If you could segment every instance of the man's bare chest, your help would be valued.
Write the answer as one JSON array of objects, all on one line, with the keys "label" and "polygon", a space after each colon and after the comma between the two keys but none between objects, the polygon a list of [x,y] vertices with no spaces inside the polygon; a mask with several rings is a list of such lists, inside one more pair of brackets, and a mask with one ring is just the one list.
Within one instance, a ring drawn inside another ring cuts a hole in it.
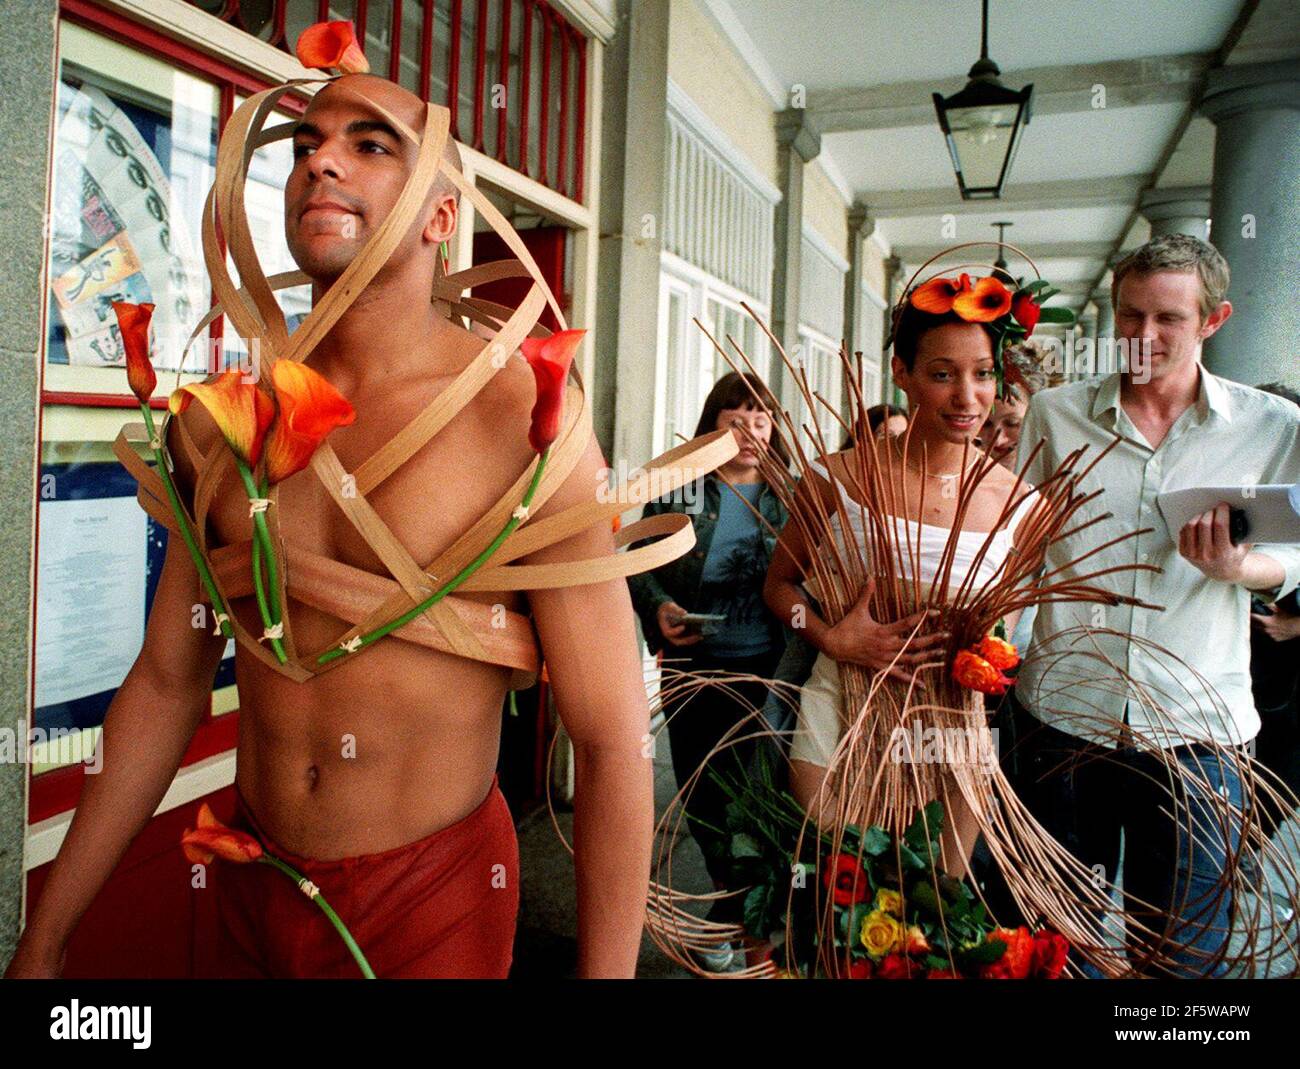
[{"label": "man's bare chest", "polygon": [[[481,419],[457,417],[395,470],[379,479],[367,476],[365,464],[405,425],[407,413],[401,409],[359,409],[356,424],[336,430],[327,443],[338,458],[338,466],[315,464],[281,482],[273,495],[276,522],[287,545],[381,575],[388,572],[361,526],[345,511],[344,502],[359,500],[361,507],[350,511],[377,518],[418,565],[426,566],[460,538],[504,495],[526,469],[531,456],[526,449],[509,449],[488,435]],[[208,517],[219,544],[239,543],[253,537],[247,496],[232,466],[214,494]]]}]

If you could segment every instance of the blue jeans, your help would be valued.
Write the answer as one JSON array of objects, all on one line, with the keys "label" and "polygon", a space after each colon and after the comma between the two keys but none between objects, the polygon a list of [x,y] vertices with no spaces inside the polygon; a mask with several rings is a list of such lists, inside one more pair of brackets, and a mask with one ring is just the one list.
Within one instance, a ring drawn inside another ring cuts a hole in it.
[{"label": "blue jeans", "polygon": [[[1136,749],[1100,747],[1040,723],[1015,700],[1019,759],[1016,789],[1035,817],[1075,858],[1113,882],[1119,865],[1122,830],[1124,906],[1150,933],[1129,931],[1128,954],[1135,969],[1146,974],[1182,978],[1223,976],[1232,914],[1231,888],[1222,884],[1228,856],[1240,850],[1242,786],[1233,765],[1200,743],[1176,747],[1166,752],[1177,760],[1183,774],[1175,779],[1162,761]],[[1225,801],[1238,811],[1229,815]]]}]

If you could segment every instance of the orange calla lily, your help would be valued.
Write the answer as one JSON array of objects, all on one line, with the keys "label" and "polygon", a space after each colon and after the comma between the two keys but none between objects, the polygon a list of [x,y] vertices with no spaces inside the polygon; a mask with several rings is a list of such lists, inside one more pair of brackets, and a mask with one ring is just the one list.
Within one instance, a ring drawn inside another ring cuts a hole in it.
[{"label": "orange calla lily", "polygon": [[952,309],[963,319],[969,322],[991,322],[1006,314],[1011,309],[1012,299],[1011,292],[997,279],[990,276],[977,280],[973,289],[957,295],[953,302]]},{"label": "orange calla lily", "polygon": [[124,345],[128,382],[132,391],[141,402],[148,403],[156,387],[157,378],[149,356],[149,326],[155,306],[151,303],[134,304],[126,302],[112,302]]},{"label": "orange calla lily", "polygon": [[932,314],[945,314],[953,309],[955,299],[961,294],[969,292],[971,287],[969,275],[964,273],[957,278],[933,278],[914,290],[910,299],[911,305],[920,311]]},{"label": "orange calla lily", "polygon": [[990,695],[1002,695],[1013,681],[974,651],[967,649],[959,652],[954,660],[952,672],[955,681],[966,688]]},{"label": "orange calla lily", "polygon": [[317,23],[303,30],[298,39],[296,47],[297,56],[302,65],[311,69],[334,69],[344,73],[367,73],[371,68],[356,39],[354,26],[351,21],[329,21]]},{"label": "orange calla lily", "polygon": [[532,411],[529,440],[534,450],[540,453],[558,437],[563,409],[565,381],[576,350],[585,334],[586,330],[567,330],[556,332],[546,339],[526,338],[521,345],[523,355],[534,371],[537,387],[537,400]]},{"label": "orange calla lily", "polygon": [[356,417],[355,409],[323,376],[303,363],[289,360],[278,360],[272,370],[272,379],[279,407],[279,414],[268,435],[265,448],[267,481],[274,484],[305,468],[319,445],[336,427],[353,424]]},{"label": "orange calla lily", "polygon": [[240,370],[232,369],[224,372],[213,382],[189,384],[174,391],[169,398],[169,408],[174,415],[184,412],[195,398],[201,402],[215,421],[232,451],[249,467],[255,466],[261,454],[264,437],[275,415],[275,404],[255,383],[243,381]]},{"label": "orange calla lily", "polygon": [[206,864],[211,862],[214,856],[237,863],[247,863],[257,861],[263,854],[263,848],[256,838],[244,832],[228,827],[217,820],[208,803],[204,802],[199,809],[196,829],[187,830],[182,837],[182,849],[187,859],[193,863]]}]

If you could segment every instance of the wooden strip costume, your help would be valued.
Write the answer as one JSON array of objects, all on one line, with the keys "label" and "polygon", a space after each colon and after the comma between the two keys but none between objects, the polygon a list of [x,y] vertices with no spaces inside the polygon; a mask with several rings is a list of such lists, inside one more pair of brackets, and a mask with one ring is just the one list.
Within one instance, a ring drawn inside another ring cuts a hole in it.
[{"label": "wooden strip costume", "polygon": [[[304,361],[374,277],[407,232],[439,175],[470,200],[518,258],[475,266],[448,276],[439,268],[431,299],[450,317],[466,317],[492,334],[469,365],[413,419],[356,469],[347,473],[327,440],[319,446],[309,466],[388,572],[382,576],[305,550],[293,541],[294,517],[282,515],[274,485],[266,515],[279,562],[277,602],[300,601],[340,620],[339,636],[320,650],[303,650],[295,641],[290,613],[283,614],[284,665],[233,616],[234,636],[247,653],[297,682],[304,682],[369,648],[319,664],[318,658],[401,616],[439,589],[437,578],[455,575],[489,545],[511,517],[534,473],[537,456],[493,507],[432,561],[416,561],[371,504],[368,496],[426,444],[483,388],[525,337],[550,336],[537,320],[548,305],[563,328],[565,317],[530,253],[503,215],[443,157],[449,124],[448,109],[429,103],[419,134],[381,105],[339,84],[333,89],[355,95],[419,148],[417,162],[394,208],[357,256],[291,335],[274,291],[311,281],[299,270],[267,277],[258,262],[244,204],[244,186],[255,149],[291,136],[296,122],[265,127],[280,98],[296,87],[321,81],[300,79],[257,93],[235,110],[218,147],[216,177],[202,215],[202,244],[217,303],[196,327],[185,348],[221,313],[259,359],[262,383],[278,360]],[[675,447],[649,463],[607,494],[544,519],[524,521],[460,590],[526,591],[602,582],[658,567],[688,552],[695,540],[689,516],[670,515],[630,524],[616,533],[616,549],[650,538],[652,543],[606,558],[538,565],[512,563],[703,476],[734,456],[739,446],[725,428]],[[535,631],[526,615],[506,610],[504,627],[489,606],[451,594],[387,636],[512,669],[511,689],[531,686],[541,661]],[[187,523],[225,601],[251,593],[251,540],[222,546],[211,537],[208,521],[216,490],[235,469],[235,457],[220,438],[204,456],[181,423],[178,438],[196,472],[193,502],[182,502]],[[591,414],[576,366],[566,389],[563,424],[529,511],[536,512],[571,473],[591,435]],[[175,534],[179,529],[160,477],[138,452],[149,443],[143,422],[125,425],[112,448],[139,485],[137,499],[151,516]],[[531,286],[516,310],[466,295],[470,287],[509,277],[529,277]],[[222,232],[244,288],[236,288],[216,235]],[[159,434],[167,442],[170,415]]]}]

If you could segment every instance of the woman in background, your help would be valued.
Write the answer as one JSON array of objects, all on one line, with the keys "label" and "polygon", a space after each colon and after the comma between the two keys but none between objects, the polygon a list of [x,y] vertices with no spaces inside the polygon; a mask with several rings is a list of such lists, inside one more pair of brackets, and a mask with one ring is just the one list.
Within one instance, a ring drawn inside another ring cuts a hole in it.
[{"label": "woman in background", "polygon": [[[786,520],[785,509],[760,474],[761,453],[772,453],[788,469],[790,461],[772,414],[776,403],[761,380],[751,373],[731,372],[716,383],[707,398],[694,436],[733,427],[741,449],[731,461],[669,497],[647,504],[642,516],[681,511],[691,515],[697,543],[692,551],[658,569],[628,578],[633,600],[650,652],[663,654],[675,669],[693,672],[722,672],[759,677],[755,682],[700,687],[663,703],[678,787],[683,787],[729,730],[767,700],[767,684],[785,647],[785,631],[763,602],[762,589],[776,539]],[[705,769],[695,782],[687,808],[687,823],[702,852],[716,890],[727,889],[730,864],[729,838],[724,832],[727,797]],[[732,950],[725,947],[721,953],[698,955],[704,968],[720,972],[731,966]],[[710,919],[739,920],[740,901],[726,898],[715,906]],[[747,765],[755,745],[751,742],[729,747],[720,759]],[[715,617],[706,623],[686,617]]]}]

